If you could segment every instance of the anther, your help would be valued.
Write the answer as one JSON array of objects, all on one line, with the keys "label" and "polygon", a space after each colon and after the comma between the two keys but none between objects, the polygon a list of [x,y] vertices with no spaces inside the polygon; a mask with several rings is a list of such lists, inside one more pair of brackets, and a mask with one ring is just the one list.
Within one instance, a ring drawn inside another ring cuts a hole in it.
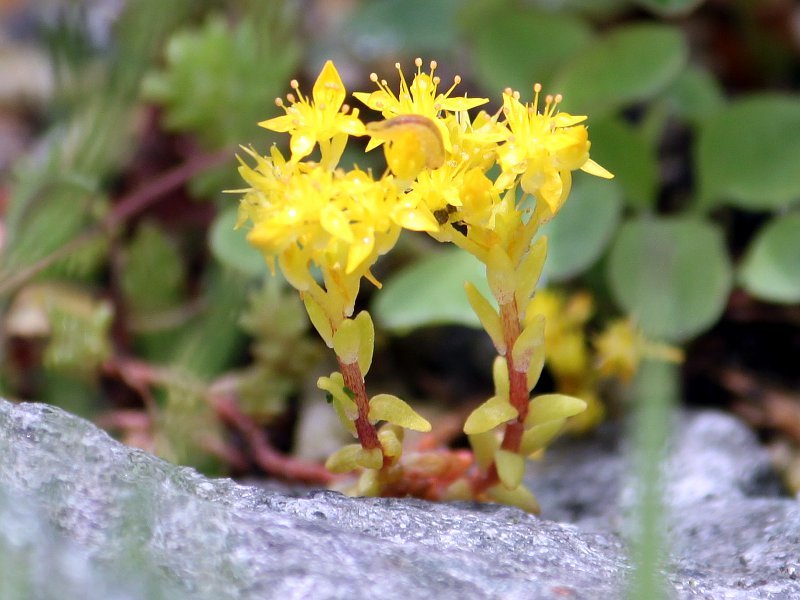
[{"label": "anther", "polygon": [[344,103],[341,108],[341,112],[344,114],[347,114],[350,110],[351,107],[348,104]]},{"label": "anther", "polygon": [[292,79],[290,82],[290,87],[291,87],[296,90],[299,88],[299,83],[296,79]]},{"label": "anther", "polygon": [[276,97],[274,101],[276,106],[281,107],[285,106],[284,105],[282,98],[278,97]]},{"label": "anther", "polygon": [[508,87],[506,87],[505,89],[504,87],[503,93],[507,95],[513,95],[513,91],[512,88]]},{"label": "anther", "polygon": [[395,65],[394,65],[397,70],[401,70],[401,66],[400,62],[396,62]]},{"label": "anther", "polygon": [[434,76],[432,80],[434,84],[434,85],[438,86],[440,82],[441,81],[439,76]]},{"label": "anther", "polygon": [[438,66],[438,65],[437,61],[433,60],[430,63],[430,67],[432,71],[436,69]]},{"label": "anther", "polygon": [[457,85],[461,83],[462,79],[460,75],[455,75],[453,80],[455,85]]},{"label": "anther", "polygon": [[542,89],[542,85],[539,83],[535,83],[533,87],[534,92],[536,93],[540,93]]},{"label": "anther", "polygon": [[377,83],[378,81],[378,76],[376,73],[372,72],[369,77],[372,82]]},{"label": "anther", "polygon": [[562,102],[563,98],[564,97],[560,94],[556,94],[555,98],[554,99],[556,104]]},{"label": "anther", "polygon": [[418,58],[415,58],[414,63],[418,68],[422,66],[423,63],[421,58],[420,57],[416,57]]},{"label": "anther", "polygon": [[294,95],[290,93],[289,92],[286,96],[287,100],[291,103],[295,103],[296,101],[296,99]]}]

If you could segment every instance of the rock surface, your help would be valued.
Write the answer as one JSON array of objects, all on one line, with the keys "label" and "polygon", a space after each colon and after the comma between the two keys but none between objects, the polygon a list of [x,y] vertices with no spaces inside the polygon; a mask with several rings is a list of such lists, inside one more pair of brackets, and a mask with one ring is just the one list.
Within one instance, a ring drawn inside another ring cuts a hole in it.
[{"label": "rock surface", "polygon": [[[539,519],[508,507],[432,504],[414,500],[350,499],[329,491],[297,497],[202,476],[121,445],[90,424],[51,406],[0,402],[0,598],[50,599],[312,598],[607,599],[621,598],[630,568],[619,532],[627,508],[624,455],[609,436],[561,446],[532,468],[529,478],[550,520]],[[795,500],[779,497],[769,475],[767,458],[747,429],[728,416],[703,412],[683,421],[667,466],[671,505],[670,528],[672,552],[669,578],[679,598],[800,599],[795,563],[800,536],[800,512]]]}]

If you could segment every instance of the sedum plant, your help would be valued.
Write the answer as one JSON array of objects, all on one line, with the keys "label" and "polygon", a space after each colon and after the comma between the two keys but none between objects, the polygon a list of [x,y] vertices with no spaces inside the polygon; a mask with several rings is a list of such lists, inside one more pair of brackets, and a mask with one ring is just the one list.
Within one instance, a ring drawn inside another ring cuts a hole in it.
[{"label": "sedum plant", "polygon": [[[525,457],[545,447],[560,431],[567,419],[586,409],[584,400],[558,393],[530,397],[544,365],[545,318],[533,309],[534,295],[546,256],[548,238],[536,234],[560,209],[570,193],[572,172],[579,169],[606,179],[613,176],[590,158],[586,118],[559,111],[560,96],[542,96],[542,86],[535,84],[533,103],[523,103],[519,92],[505,89],[499,111],[469,114],[489,100],[455,95],[459,77],[445,90],[432,61],[427,72],[418,58],[414,77],[409,84],[398,63],[399,92],[375,74],[370,75],[378,90],[353,94],[356,99],[383,117],[379,121],[363,123],[359,110],[346,104],[346,90],[332,61],[325,64],[308,96],[292,81],[293,91],[275,102],[286,114],[260,123],[265,128],[290,135],[288,158],[274,146],[268,157],[246,148],[254,164],[241,160],[240,173],[248,185],[240,204],[239,224],[252,223],[246,239],[262,252],[274,272],[276,263],[289,283],[299,292],[313,326],[335,354],[340,370],[318,380],[343,423],[358,440],[332,454],[325,465],[335,473],[361,472],[353,492],[366,495],[416,495],[424,497],[490,499],[538,512],[536,499],[522,484]],[[464,424],[473,452],[403,452],[403,430],[429,431],[432,425],[401,399],[389,393],[368,394],[365,382],[373,357],[374,327],[368,311],[355,312],[356,299],[363,278],[380,288],[371,270],[378,258],[391,250],[403,230],[421,231],[469,252],[483,264],[493,302],[468,282],[465,287],[469,302],[498,351],[493,370],[495,394],[472,412]],[[382,146],[388,168],[381,174],[339,165],[349,137],[367,137],[366,152]]]}]

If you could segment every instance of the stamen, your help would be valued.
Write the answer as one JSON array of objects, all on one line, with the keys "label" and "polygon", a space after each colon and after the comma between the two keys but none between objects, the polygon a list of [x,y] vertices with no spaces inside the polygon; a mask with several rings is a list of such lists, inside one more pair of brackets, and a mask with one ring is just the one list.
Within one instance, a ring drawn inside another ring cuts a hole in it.
[{"label": "stamen", "polygon": [[460,75],[455,75],[454,78],[454,85],[457,85],[461,83],[462,79]]},{"label": "stamen", "polygon": [[294,95],[290,93],[289,92],[286,96],[287,100],[291,103],[295,103],[296,101],[296,99]]},{"label": "stamen", "polygon": [[398,71],[401,70],[401,66],[400,62],[396,62],[394,66]]},{"label": "stamen", "polygon": [[298,90],[299,86],[299,82],[295,79],[292,79],[290,82],[290,87],[291,87],[296,90]]},{"label": "stamen", "polygon": [[283,107],[284,105],[282,98],[278,97],[276,97],[274,101],[275,105],[279,107]]},{"label": "stamen", "polygon": [[414,64],[419,68],[421,67],[423,63],[421,58],[420,57],[416,57],[414,61]]},{"label": "stamen", "polygon": [[342,115],[343,114],[347,114],[350,110],[351,107],[348,104],[344,103],[341,108]]},{"label": "stamen", "polygon": [[369,78],[373,83],[378,83],[378,76],[375,72],[371,72]]},{"label": "stamen", "polygon": [[512,88],[508,87],[505,87],[503,91],[504,94],[511,96],[513,95],[513,91]]},{"label": "stamen", "polygon": [[433,60],[430,63],[430,67],[432,72],[434,70],[439,67],[437,61]]}]

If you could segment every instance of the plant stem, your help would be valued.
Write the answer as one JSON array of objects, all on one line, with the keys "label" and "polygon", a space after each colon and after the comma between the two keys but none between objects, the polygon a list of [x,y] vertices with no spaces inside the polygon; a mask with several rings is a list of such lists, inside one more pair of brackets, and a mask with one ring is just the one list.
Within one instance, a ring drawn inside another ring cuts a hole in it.
[{"label": "plant stem", "polygon": [[357,362],[346,364],[337,357],[340,369],[345,385],[354,395],[353,399],[358,409],[358,416],[355,422],[355,426],[359,441],[364,449],[382,448],[377,435],[377,430],[368,418],[369,410],[369,401],[365,387],[364,379]]},{"label": "plant stem", "polygon": [[521,326],[516,301],[512,299],[509,303],[500,305],[500,313],[503,325],[504,339],[507,348],[506,357],[509,379],[509,400],[511,404],[518,412],[518,416],[515,421],[507,425],[501,447],[511,452],[518,452],[524,430],[524,423],[527,416],[529,396],[527,386],[527,376],[525,372],[521,372],[515,369],[512,350],[521,332]]}]

